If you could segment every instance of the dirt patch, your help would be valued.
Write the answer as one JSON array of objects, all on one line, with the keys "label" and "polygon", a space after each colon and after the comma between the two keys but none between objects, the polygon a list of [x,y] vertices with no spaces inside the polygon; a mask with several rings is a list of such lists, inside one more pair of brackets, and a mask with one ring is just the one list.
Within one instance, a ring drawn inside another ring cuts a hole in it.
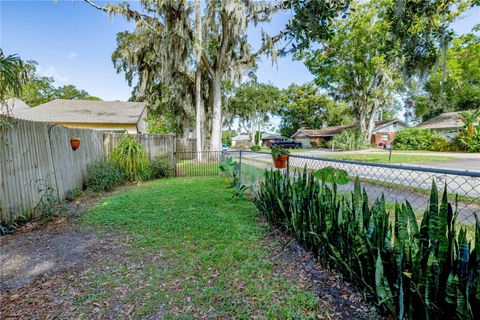
[{"label": "dirt patch", "polygon": [[83,231],[61,231],[56,228],[49,228],[46,230],[37,230],[27,234],[23,234],[15,240],[3,245],[0,252],[1,269],[0,280],[0,290],[11,289],[16,289],[28,283],[37,276],[44,274],[49,274],[66,270],[74,266],[82,264],[88,259],[88,252],[97,242],[96,236],[93,232]]},{"label": "dirt patch", "polygon": [[[158,270],[165,267],[159,255],[145,255],[134,253],[129,244],[133,240],[125,235],[110,233],[99,234],[95,231],[79,225],[66,218],[60,218],[28,232],[16,233],[2,239],[1,266],[0,315],[4,318],[27,319],[78,318],[99,319],[120,317],[129,318],[137,304],[125,301],[132,290],[138,290],[143,284],[138,280],[144,277],[143,271],[145,263],[158,265]],[[128,283],[116,281],[116,274],[122,275],[117,278],[127,278],[132,280]],[[115,295],[110,294],[113,287]],[[95,298],[102,295],[106,295],[100,299]]]},{"label": "dirt patch", "polygon": [[[311,253],[307,252],[295,241],[282,232],[277,229],[272,229],[265,240],[266,245],[270,246],[272,253],[272,260],[276,263],[277,267],[276,272],[281,273],[300,288],[304,290],[309,290],[314,292],[319,296],[320,300],[321,308],[324,312],[319,319],[382,319],[375,307],[365,302],[361,293],[350,284],[342,280],[341,276],[325,269],[318,262]],[[276,242],[282,244],[273,246],[270,244]]]}]

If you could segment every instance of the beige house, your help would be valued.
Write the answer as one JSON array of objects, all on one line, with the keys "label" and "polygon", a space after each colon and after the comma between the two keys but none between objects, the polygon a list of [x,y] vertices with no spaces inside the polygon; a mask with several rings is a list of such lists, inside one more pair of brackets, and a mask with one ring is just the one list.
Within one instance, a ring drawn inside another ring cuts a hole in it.
[{"label": "beige house", "polygon": [[147,109],[145,103],[138,102],[105,101],[83,100],[69,100],[57,99],[31,108],[21,108],[13,111],[13,115],[15,118],[61,125],[66,127],[75,128],[82,128],[106,131],[126,131],[131,134],[141,133],[145,133],[147,129],[145,118],[147,114]]},{"label": "beige house", "polygon": [[[464,127],[464,123],[459,119],[460,112],[450,112],[444,113],[438,116],[421,123],[417,127],[425,129],[435,130],[442,133],[448,138],[452,138]],[[480,122],[479,119],[474,126],[478,126]]]}]

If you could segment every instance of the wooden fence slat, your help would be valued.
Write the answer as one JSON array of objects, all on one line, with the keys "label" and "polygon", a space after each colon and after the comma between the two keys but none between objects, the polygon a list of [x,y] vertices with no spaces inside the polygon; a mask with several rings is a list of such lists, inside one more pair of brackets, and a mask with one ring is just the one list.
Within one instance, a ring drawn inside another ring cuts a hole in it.
[{"label": "wooden fence slat", "polygon": [[[40,186],[53,188],[59,201],[63,201],[68,191],[77,188],[82,188],[88,165],[108,156],[121,138],[122,134],[104,132],[86,129],[75,129],[44,123],[15,119],[10,119],[13,124],[12,128],[5,130],[0,130],[0,222],[7,224],[11,222],[10,212],[17,209],[21,213],[31,213],[42,197],[37,190]],[[194,141],[188,141],[178,144],[174,135],[134,135],[136,139],[146,148],[150,162],[163,154],[168,154],[173,159],[177,144],[184,150],[194,147]],[[70,140],[73,136],[80,137],[82,146],[76,151],[71,150]]]}]

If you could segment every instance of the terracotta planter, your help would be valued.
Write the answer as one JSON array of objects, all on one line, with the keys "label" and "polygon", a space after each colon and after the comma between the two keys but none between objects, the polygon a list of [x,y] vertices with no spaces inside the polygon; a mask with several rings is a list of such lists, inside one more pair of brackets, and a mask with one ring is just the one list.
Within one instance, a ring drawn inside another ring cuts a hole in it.
[{"label": "terracotta planter", "polygon": [[79,139],[73,138],[69,141],[71,142],[71,146],[73,151],[77,150],[80,146],[80,142],[81,142]]},{"label": "terracotta planter", "polygon": [[283,154],[276,158],[273,158],[274,162],[274,164],[275,168],[280,169],[286,168],[288,157],[288,155],[287,154]]}]

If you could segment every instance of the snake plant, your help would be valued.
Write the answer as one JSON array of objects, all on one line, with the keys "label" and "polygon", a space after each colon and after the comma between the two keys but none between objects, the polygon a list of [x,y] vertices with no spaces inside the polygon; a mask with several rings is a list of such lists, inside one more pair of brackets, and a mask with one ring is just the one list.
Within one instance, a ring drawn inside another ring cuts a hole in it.
[{"label": "snake plant", "polygon": [[446,185],[441,198],[433,181],[428,207],[419,220],[409,203],[396,203],[393,210],[388,209],[383,196],[371,201],[356,178],[352,192],[345,194],[338,192],[336,182],[322,180],[320,175],[311,174],[305,170],[288,175],[278,171],[266,171],[254,198],[254,203],[269,222],[285,230],[292,235],[307,249],[313,252],[325,266],[336,269],[347,279],[361,289],[367,299],[374,302],[385,314],[401,319],[480,319],[480,223],[476,215],[475,235],[473,240],[468,240],[466,228],[459,228],[456,222],[457,212],[448,201]]}]

